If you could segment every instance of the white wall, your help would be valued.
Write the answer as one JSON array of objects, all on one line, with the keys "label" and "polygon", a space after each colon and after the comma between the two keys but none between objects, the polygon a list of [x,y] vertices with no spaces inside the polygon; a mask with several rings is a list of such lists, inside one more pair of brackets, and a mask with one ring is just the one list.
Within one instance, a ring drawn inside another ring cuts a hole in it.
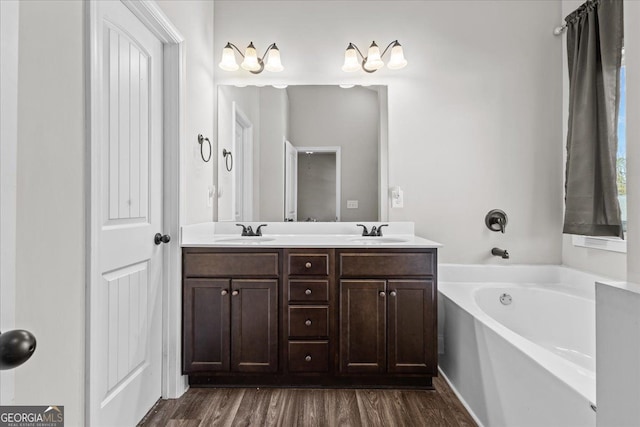
[{"label": "white wall", "polygon": [[67,426],[82,425],[84,410],[84,370],[85,234],[85,178],[84,159],[85,151],[84,106],[84,52],[83,40],[84,2],[48,0],[20,2],[19,33],[18,147],[17,183],[16,324],[33,332],[37,339],[37,349],[29,362],[15,370],[15,403],[21,405],[64,405]]},{"label": "white wall", "polygon": [[[287,89],[290,101],[290,142],[303,153],[305,147],[341,146],[341,192],[340,215],[341,221],[378,221],[378,156],[380,109],[377,90],[360,87],[343,89],[338,86],[291,86]],[[358,209],[347,209],[347,200],[358,200]],[[299,186],[299,204],[304,197]],[[305,216],[298,210],[298,218],[304,220]],[[303,165],[299,162],[298,169],[300,175]]]},{"label": "white wall", "polygon": [[[216,63],[227,40],[244,47],[251,39],[261,53],[272,42],[278,42],[285,70],[280,73],[266,73],[256,76],[242,70],[230,73],[215,68],[216,84],[316,84],[365,83],[389,85],[389,186],[400,185],[405,191],[405,209],[390,209],[389,221],[415,220],[417,234],[444,243],[440,258],[442,262],[478,263],[561,263],[562,165],[562,106],[561,40],[551,34],[560,14],[560,2],[520,1],[427,1],[328,2],[318,1],[217,1],[215,5],[214,39]],[[399,38],[410,65],[399,71],[384,69],[369,75],[363,72],[345,73],[340,70],[345,47],[352,41],[364,50],[373,38],[381,45]],[[506,234],[492,233],[484,226],[484,216],[492,208],[503,208],[510,217]],[[493,245],[507,248],[512,255],[509,262],[489,255]]]},{"label": "white wall", "polygon": [[[627,275],[627,254],[597,249],[574,246],[571,235],[563,235],[562,242],[562,263],[572,268],[590,272],[617,280],[625,280]],[[563,160],[563,174],[560,181],[564,186],[564,167],[566,163],[566,138],[568,127],[569,89],[568,71],[566,47],[566,33],[557,38],[562,40],[562,122],[563,126],[561,142],[558,143],[562,146]],[[564,22],[564,18],[581,5],[584,0],[562,0],[562,8],[557,25]],[[632,79],[631,73],[627,72],[628,80]],[[625,37],[625,43],[629,43],[629,37]],[[634,117],[628,113],[626,117]],[[626,141],[630,141],[629,134]],[[627,181],[631,183],[630,176]],[[631,169],[628,162],[628,169]],[[628,33],[628,24],[626,29]]]},{"label": "white wall", "polygon": [[215,101],[215,89],[212,83],[214,63],[211,59],[214,48],[213,16],[214,10],[213,2],[209,0],[186,0],[176,1],[158,0],[159,6],[184,37],[185,64],[184,131],[186,146],[183,151],[185,157],[183,163],[185,181],[182,188],[186,191],[182,198],[185,202],[183,224],[189,224],[213,220],[215,200],[208,201],[209,187],[213,185],[213,179],[217,157],[215,150],[209,163],[203,162],[200,153],[200,146],[197,141],[198,134],[208,137],[215,147],[216,135],[214,131]]}]

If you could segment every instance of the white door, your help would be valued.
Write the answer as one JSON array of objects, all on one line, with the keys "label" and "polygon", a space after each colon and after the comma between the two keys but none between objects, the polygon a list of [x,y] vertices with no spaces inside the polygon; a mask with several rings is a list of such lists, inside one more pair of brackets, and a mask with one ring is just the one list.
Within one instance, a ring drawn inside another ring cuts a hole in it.
[{"label": "white door", "polygon": [[91,426],[134,426],[161,396],[162,360],[162,245],[155,245],[154,235],[162,230],[162,167],[163,155],[162,110],[163,86],[162,81],[163,45],[132,12],[119,1],[96,1],[93,5],[97,14],[97,40],[99,77],[96,96],[99,113],[92,125],[98,128],[97,146],[100,165],[91,173],[99,188],[92,204],[99,211],[92,213],[95,246],[91,249],[97,253],[90,292],[89,419]]},{"label": "white door", "polygon": [[246,220],[244,213],[244,208],[243,204],[244,194],[244,132],[242,127],[236,121],[235,125],[234,146],[235,163],[234,166],[235,170],[233,174],[234,204],[234,221],[241,221]]},{"label": "white door", "polygon": [[297,192],[298,170],[298,151],[296,147],[292,145],[289,141],[285,141],[285,221],[297,221]]},{"label": "white door", "polygon": [[234,190],[233,197],[233,217],[235,221],[253,221],[253,201],[254,197],[253,186],[253,124],[234,101],[232,107],[232,129],[234,141],[232,179],[232,185]]}]

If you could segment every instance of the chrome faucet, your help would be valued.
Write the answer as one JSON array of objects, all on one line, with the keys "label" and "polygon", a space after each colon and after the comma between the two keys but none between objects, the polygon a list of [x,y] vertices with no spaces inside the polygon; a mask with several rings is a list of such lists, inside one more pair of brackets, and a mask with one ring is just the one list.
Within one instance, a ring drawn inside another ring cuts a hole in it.
[{"label": "chrome faucet", "polygon": [[238,226],[242,227],[242,231],[241,236],[254,237],[258,236],[262,236],[262,233],[261,228],[265,226],[267,226],[267,224],[263,224],[259,225],[255,232],[253,230],[251,226],[246,226],[242,224],[236,224],[236,226]]},{"label": "chrome faucet", "polygon": [[503,259],[509,259],[509,254],[507,250],[502,249],[494,247],[493,249],[492,247],[491,253],[492,255],[501,257]]}]

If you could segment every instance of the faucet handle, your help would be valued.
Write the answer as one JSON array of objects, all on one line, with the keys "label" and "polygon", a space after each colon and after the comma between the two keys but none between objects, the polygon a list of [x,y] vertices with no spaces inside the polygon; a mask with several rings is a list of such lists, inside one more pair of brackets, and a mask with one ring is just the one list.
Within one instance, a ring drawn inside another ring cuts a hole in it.
[{"label": "faucet handle", "polygon": [[378,227],[377,231],[376,236],[382,237],[382,227],[389,226],[389,224],[382,224]]},{"label": "faucet handle", "polygon": [[[247,236],[248,229],[247,228],[247,227],[242,224],[236,224],[236,226],[242,227],[242,231],[241,236]],[[250,230],[250,227],[249,228]]]},{"label": "faucet handle", "polygon": [[362,224],[356,224],[356,226],[363,227],[362,237],[363,236],[368,236],[369,234],[369,232],[366,226]]},{"label": "faucet handle", "polygon": [[269,225],[266,224],[262,224],[258,226],[255,233],[256,236],[262,236],[262,233],[261,228]]}]

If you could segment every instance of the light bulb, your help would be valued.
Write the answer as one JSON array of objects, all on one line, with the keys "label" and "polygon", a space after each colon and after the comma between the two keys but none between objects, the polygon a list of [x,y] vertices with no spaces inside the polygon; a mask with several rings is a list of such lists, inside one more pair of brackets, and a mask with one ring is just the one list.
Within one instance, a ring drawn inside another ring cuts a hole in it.
[{"label": "light bulb", "polygon": [[258,61],[257,54],[256,50],[252,42],[251,42],[249,46],[245,49],[244,59],[241,65],[242,68],[249,71],[258,71],[261,67]]},{"label": "light bulb", "polygon": [[265,66],[265,70],[272,72],[281,72],[284,68],[281,63],[280,54],[279,50],[275,44],[271,48],[268,53],[268,60]]},{"label": "light bulb", "polygon": [[377,45],[374,40],[370,46],[368,52],[367,58],[365,63],[364,68],[370,71],[374,71],[379,69],[384,66],[384,62],[382,60],[380,56],[380,51]]},{"label": "light bulb", "polygon": [[360,63],[357,56],[356,50],[353,44],[351,42],[345,52],[345,58],[344,63],[341,69],[346,72],[351,72],[356,71],[360,69]]},{"label": "light bulb", "polygon": [[392,47],[390,59],[387,65],[388,68],[394,70],[401,69],[407,65],[407,60],[405,59],[402,46],[396,41]]},{"label": "light bulb", "polygon": [[219,67],[224,70],[229,71],[236,71],[239,67],[236,61],[233,50],[230,43],[228,43],[223,50],[222,58],[220,64],[219,62]]}]

